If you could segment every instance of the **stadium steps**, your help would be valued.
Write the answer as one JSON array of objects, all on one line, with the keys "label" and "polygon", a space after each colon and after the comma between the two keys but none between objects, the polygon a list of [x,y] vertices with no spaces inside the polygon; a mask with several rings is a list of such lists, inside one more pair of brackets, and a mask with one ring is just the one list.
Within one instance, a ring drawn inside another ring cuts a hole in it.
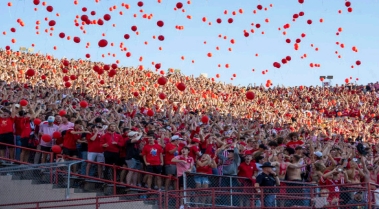
[{"label": "stadium steps", "polygon": [[[0,204],[7,204],[23,202],[35,202],[57,200],[65,200],[66,189],[67,185],[67,175],[60,173],[51,177],[49,171],[41,169],[43,170],[29,170],[7,174],[3,173],[0,174]],[[98,181],[89,179],[79,178],[75,176],[71,176],[70,181],[70,199],[74,199],[89,198],[99,196],[109,196],[109,198],[102,199],[102,202],[130,201],[134,202],[111,203],[103,205],[100,207],[112,209],[117,208],[124,208],[125,204],[134,208],[149,209],[153,209],[157,208],[158,201],[148,200],[143,200],[147,195],[143,195],[146,191],[141,189],[127,188],[118,185],[116,190],[118,195],[123,194],[140,194],[141,201],[134,201],[129,197],[112,197],[113,193],[113,185]],[[44,204],[44,207],[57,206],[64,203],[57,202]],[[78,208],[93,208],[93,205],[91,206],[82,205],[77,207],[69,207],[69,209]],[[8,164],[2,163],[0,167],[8,167],[19,166],[16,164]],[[93,203],[94,200],[81,200],[78,204]],[[52,184],[50,182],[52,177],[57,184]],[[18,208],[29,208],[28,205],[24,205]],[[148,197],[149,198],[157,198],[153,196]],[[18,207],[6,207],[9,208],[16,208]],[[35,207],[33,204],[30,207]]]}]

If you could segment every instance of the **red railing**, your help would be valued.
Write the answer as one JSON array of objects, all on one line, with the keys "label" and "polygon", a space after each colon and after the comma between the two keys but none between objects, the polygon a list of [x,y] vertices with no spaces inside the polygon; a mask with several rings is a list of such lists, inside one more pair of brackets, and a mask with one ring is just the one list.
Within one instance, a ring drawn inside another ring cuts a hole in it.
[{"label": "red railing", "polygon": [[[20,203],[4,204],[0,204],[0,208],[15,208],[32,209],[55,208],[69,208],[67,207],[73,208],[87,206],[91,206],[96,209],[100,208],[105,205],[115,204],[119,204],[137,202],[143,202],[156,205],[161,209],[163,204],[163,197],[164,193],[160,192],[149,192],[142,194],[146,197],[141,198],[141,194],[111,195],[113,196],[103,196],[87,198],[82,198],[62,200],[52,200],[48,201],[28,202]],[[134,206],[135,209],[139,208],[138,206]]]},{"label": "red railing", "polygon": [[[9,204],[0,204],[0,208],[58,208],[62,207],[67,208],[79,208],[85,206],[92,206],[92,208],[101,208],[102,205],[133,202],[137,202],[154,205],[159,209],[178,208],[182,205],[186,208],[190,208],[194,207],[211,209],[224,208],[229,207],[242,209],[261,208],[278,208],[282,209],[287,208],[300,208],[304,209],[319,208],[366,208],[364,209],[376,208],[373,197],[374,191],[367,189],[376,185],[372,185],[365,183],[359,184],[349,184],[306,187],[310,190],[319,190],[315,193],[303,193],[304,187],[299,186],[297,187],[282,186],[278,187],[264,187],[260,193],[256,192],[254,187],[210,188],[186,189],[187,195],[184,195],[183,191],[178,190],[162,192],[149,192],[141,194],[107,196],[99,197],[50,201],[29,202]],[[299,188],[297,193],[286,194],[279,191],[281,189],[286,190]],[[273,205],[268,206],[266,200],[268,195],[274,196],[274,200]],[[346,201],[346,198],[353,199],[357,193],[361,194],[361,201]],[[230,200],[234,204],[229,206],[220,205],[222,200]],[[335,186],[342,188],[351,188],[348,190],[334,191]],[[329,196],[338,196],[338,201],[332,202]],[[229,199],[230,195],[230,190],[233,190],[233,200]],[[191,199],[196,200],[185,203],[184,199]],[[324,200],[324,205],[317,204],[320,200]],[[138,204],[128,206],[138,209]],[[330,195],[322,199],[324,194]]]},{"label": "red railing", "polygon": [[[151,175],[154,177],[158,177],[162,178],[162,181],[169,179],[173,182],[176,190],[180,189],[179,188],[179,182],[177,177],[171,177],[163,175],[151,173],[145,171],[133,169],[125,167],[121,167],[116,165],[112,165],[80,159],[81,158],[75,158],[58,154],[54,154],[53,152],[47,152],[39,150],[13,145],[3,144],[5,143],[0,143],[0,145],[9,146],[9,147],[18,148],[22,150],[26,150],[34,152],[38,152],[42,154],[46,154],[50,155],[50,162],[54,162],[54,155],[58,156],[56,157],[62,156],[66,159],[73,160],[80,160],[86,163],[94,164],[96,165],[100,165],[104,167],[108,167],[112,169],[113,177],[111,180],[107,179],[99,178],[93,176],[78,174],[71,172],[70,175],[101,182],[109,184],[113,184],[113,195],[117,195],[117,186],[122,186],[141,190],[148,191],[151,189],[143,187],[136,186],[123,183],[117,181],[116,174],[117,176],[117,171],[123,170],[137,173],[143,175]],[[0,157],[0,159],[13,162],[20,164],[32,164],[30,163],[23,162],[13,159]],[[53,183],[53,173],[51,173],[51,183]],[[58,170],[55,172],[66,173],[67,175],[67,172]]]}]

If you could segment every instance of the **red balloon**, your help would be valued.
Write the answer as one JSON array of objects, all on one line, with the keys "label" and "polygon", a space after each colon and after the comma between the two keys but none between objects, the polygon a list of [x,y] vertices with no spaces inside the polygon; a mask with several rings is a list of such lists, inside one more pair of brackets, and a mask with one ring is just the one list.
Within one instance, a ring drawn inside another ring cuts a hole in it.
[{"label": "red balloon", "polygon": [[233,18],[229,18],[228,20],[228,24],[229,22],[230,24],[233,23]]},{"label": "red balloon", "polygon": [[145,4],[141,1],[140,1],[136,4],[140,7],[141,7]]},{"label": "red balloon", "polygon": [[160,20],[158,22],[157,20],[157,24],[159,27],[163,27],[164,26],[164,22]]},{"label": "red balloon", "polygon": [[63,81],[67,82],[68,80],[69,82],[69,76],[64,76],[63,79]]},{"label": "red balloon", "polygon": [[101,85],[105,84],[104,80],[100,80],[100,83]]},{"label": "red balloon", "polygon": [[81,108],[85,108],[88,107],[88,103],[86,101],[82,101],[79,103]]},{"label": "red balloon", "polygon": [[151,117],[154,116],[154,112],[152,110],[148,110],[147,113],[147,115]]},{"label": "red balloon", "polygon": [[223,20],[219,18],[215,21],[220,24],[222,21]]},{"label": "red balloon", "polygon": [[41,120],[39,118],[35,118],[33,122],[36,126],[37,124],[37,126],[41,124]]},{"label": "red balloon", "polygon": [[64,66],[69,66],[70,64],[71,63],[67,60],[64,60],[63,63]]},{"label": "red balloon", "polygon": [[52,148],[52,152],[57,153],[55,154],[60,154],[62,150],[60,146],[58,145],[53,145]]},{"label": "red balloon", "polygon": [[304,12],[301,11],[299,14],[299,16],[304,16]]},{"label": "red balloon", "polygon": [[47,6],[46,9],[48,12],[52,12],[53,11],[53,7],[51,6]]},{"label": "red balloon", "polygon": [[249,100],[253,100],[255,96],[255,95],[252,91],[248,91],[247,93],[246,91],[246,98]]},{"label": "red balloon", "polygon": [[155,66],[156,69],[160,69],[161,68],[161,64],[160,63],[156,63]]},{"label": "red balloon", "polygon": [[301,41],[301,39],[296,39],[296,43],[300,43]]},{"label": "red balloon", "polygon": [[28,101],[24,100],[20,100],[20,104],[19,102],[20,106],[27,106],[28,105]]},{"label": "red balloon", "polygon": [[103,69],[106,71],[110,70],[110,66],[108,65],[104,65]]},{"label": "red balloon", "polygon": [[29,69],[26,71],[26,75],[30,77],[34,76],[35,75],[35,71],[33,69]]},{"label": "red balloon", "polygon": [[75,75],[71,75],[70,78],[72,80],[76,80],[76,76]]},{"label": "red balloon", "polygon": [[106,14],[103,16],[104,20],[109,21],[111,19],[111,15],[107,14]]},{"label": "red balloon", "polygon": [[309,24],[312,24],[312,20],[308,19],[310,20],[307,20],[308,25]]},{"label": "red balloon", "polygon": [[298,0],[299,3],[302,4],[304,3],[304,0]]},{"label": "red balloon", "polygon": [[167,97],[166,96],[164,93],[160,93],[159,96],[160,99],[163,100]]},{"label": "red balloon", "polygon": [[62,137],[61,132],[57,131],[53,133],[53,137],[54,139],[58,139]]},{"label": "red balloon", "polygon": [[80,43],[80,38],[78,37],[74,37],[73,39],[75,43]]},{"label": "red balloon", "polygon": [[124,37],[125,39],[129,39],[130,37],[130,35],[129,34],[125,34]]},{"label": "red balloon", "polygon": [[202,123],[206,124],[210,121],[209,120],[208,116],[204,115],[204,117],[203,115],[201,119]]},{"label": "red balloon", "polygon": [[161,77],[157,79],[159,80],[157,81],[159,85],[165,85],[167,83],[167,79],[165,77]]},{"label": "red balloon", "polygon": [[351,2],[347,1],[346,3],[345,1],[345,6],[348,7],[352,6],[351,5]]},{"label": "red balloon", "polygon": [[88,17],[88,16],[84,14],[84,15],[81,16],[81,20],[85,22],[90,19]]},{"label": "red balloon", "polygon": [[349,83],[350,82],[348,78],[346,78],[345,81],[345,83]]},{"label": "red balloon", "polygon": [[293,17],[295,19],[296,19],[300,16],[298,14],[294,14]]},{"label": "red balloon", "polygon": [[6,46],[6,48],[5,46],[6,50],[10,50],[10,46]]},{"label": "red balloon", "polygon": [[61,32],[60,34],[59,32],[59,37],[61,38],[65,38],[65,33]]},{"label": "red balloon", "polygon": [[35,5],[39,5],[40,1],[41,0],[33,0],[33,2]]},{"label": "red balloon", "polygon": [[90,54],[87,53],[85,56],[87,57],[85,58],[90,58]]},{"label": "red balloon", "polygon": [[159,35],[158,38],[158,40],[163,41],[165,40],[163,39],[165,39],[163,35]]},{"label": "red balloon", "polygon": [[86,6],[85,8],[84,6],[82,9],[83,12],[86,12],[87,10]]},{"label": "red balloon", "polygon": [[133,26],[132,25],[131,30],[135,32],[136,30],[137,32],[137,26]]},{"label": "red balloon", "polygon": [[264,9],[263,8],[263,6],[261,5],[257,5],[257,9],[260,10]]},{"label": "red balloon", "polygon": [[46,75],[42,75],[41,78],[43,80],[47,79],[46,78]]},{"label": "red balloon", "polygon": [[261,26],[259,23],[255,25],[257,27],[255,28],[260,28]]},{"label": "red balloon", "polygon": [[134,97],[138,97],[139,95],[139,93],[137,92],[135,92],[133,93]]},{"label": "red balloon", "polygon": [[286,60],[289,61],[291,61],[291,57],[290,56],[286,56]]},{"label": "red balloon", "polygon": [[101,19],[100,19],[97,21],[98,25],[103,25],[104,23],[105,22]]},{"label": "red balloon", "polygon": [[245,37],[249,37],[249,33],[247,32],[245,32],[244,35]]},{"label": "red balloon", "polygon": [[68,73],[68,71],[65,67],[62,71],[64,73]]},{"label": "red balloon", "polygon": [[61,116],[64,116],[68,113],[64,110],[60,110],[58,114]]},{"label": "red balloon", "polygon": [[187,88],[186,87],[184,83],[179,83],[177,86],[178,90],[183,91]]},{"label": "red balloon", "polygon": [[184,6],[183,5],[181,2],[178,2],[176,5],[177,8],[180,9]]},{"label": "red balloon", "polygon": [[71,83],[69,82],[65,82],[65,84],[64,84],[66,88],[67,88],[71,87]]},{"label": "red balloon", "polygon": [[130,57],[131,55],[130,51],[129,53],[128,51],[126,54],[126,57]]},{"label": "red balloon", "polygon": [[10,31],[12,32],[16,32],[16,29],[15,28],[11,28]]},{"label": "red balloon", "polygon": [[93,69],[96,73],[97,72],[100,70],[100,67],[96,65],[93,67]]},{"label": "red balloon", "polygon": [[45,143],[51,142],[52,138],[53,137],[47,134],[43,134],[41,138],[44,142],[47,142]]},{"label": "red balloon", "polygon": [[112,69],[116,69],[118,67],[117,64],[114,63],[111,65]]},{"label": "red balloon", "polygon": [[361,61],[357,60],[356,63],[356,65],[361,65]]},{"label": "red balloon", "polygon": [[285,59],[280,60],[282,61],[282,64],[286,64],[287,62],[287,60]]},{"label": "red balloon", "polygon": [[96,12],[95,11],[91,11],[91,13],[90,14],[94,16],[95,14],[96,16]]},{"label": "red balloon", "polygon": [[286,39],[286,43],[291,43],[291,40],[290,39]]},{"label": "red balloon", "polygon": [[115,76],[117,74],[116,70],[113,69],[109,71],[108,76],[111,77]]},{"label": "red balloon", "polygon": [[107,40],[103,39],[102,39],[98,42],[98,46],[101,47],[106,47],[108,43]]}]

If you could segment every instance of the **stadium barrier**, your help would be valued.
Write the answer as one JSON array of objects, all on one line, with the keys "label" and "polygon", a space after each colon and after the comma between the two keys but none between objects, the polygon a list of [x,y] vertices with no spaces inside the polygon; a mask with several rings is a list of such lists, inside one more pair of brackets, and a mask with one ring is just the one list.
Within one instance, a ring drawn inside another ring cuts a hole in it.
[{"label": "stadium barrier", "polygon": [[163,209],[164,203],[164,199],[163,197],[164,193],[160,192],[148,192],[143,195],[139,194],[135,194],[104,196],[95,197],[87,198],[60,200],[43,201],[35,202],[31,202],[8,204],[0,204],[0,208],[15,209],[49,209],[56,208],[79,209],[122,209],[126,208],[141,209],[156,208]]},{"label": "stadium barrier", "polygon": [[[91,184],[102,183],[105,189],[105,193],[108,195],[116,195],[124,192],[126,188],[131,189],[137,192],[140,191],[149,191],[149,189],[141,186],[131,185],[124,183],[120,180],[122,171],[126,177],[127,172],[136,172],[142,180],[145,175],[152,175],[154,180],[158,178],[162,178],[162,186],[169,179],[171,183],[171,189],[175,190],[179,190],[179,183],[178,178],[171,176],[170,178],[169,176],[151,173],[141,170],[132,169],[115,165],[112,165],[85,160],[78,158],[69,157],[64,155],[27,148],[19,146],[0,143],[0,145],[3,145],[11,147],[22,150],[28,150],[30,153],[30,158],[28,162],[21,162],[21,161],[8,158],[4,158],[0,157],[0,160],[6,161],[8,162],[4,164],[9,164],[9,162],[16,164],[24,164],[33,165],[32,161],[33,162],[40,162],[35,160],[35,155],[46,154],[49,162],[62,161],[72,161],[76,162],[81,161],[78,163],[76,163],[77,170],[81,170],[77,167],[85,165],[88,163],[97,166],[101,165],[104,170],[108,171],[103,178],[95,177],[90,171],[89,175],[83,174],[78,172],[76,173],[70,172],[70,178],[76,178],[79,182],[80,180],[88,185]],[[67,171],[61,170],[57,172],[67,175]]]}]

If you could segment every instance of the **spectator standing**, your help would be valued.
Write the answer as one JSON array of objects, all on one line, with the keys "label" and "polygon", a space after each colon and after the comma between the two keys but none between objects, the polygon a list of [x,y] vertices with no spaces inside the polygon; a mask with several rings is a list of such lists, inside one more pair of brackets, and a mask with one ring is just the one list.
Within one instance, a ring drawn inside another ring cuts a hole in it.
[{"label": "spectator standing", "polygon": [[[273,188],[272,187],[280,185],[280,181],[278,176],[273,170],[274,166],[272,166],[270,162],[266,162],[261,166],[262,170],[262,174],[261,172],[256,178],[256,182],[254,186],[255,186],[257,193],[258,193],[265,196],[263,198],[264,202],[265,203],[263,203],[265,207],[275,207],[275,197],[274,192],[275,194],[275,189]],[[272,188],[263,188],[265,187],[270,187]]]},{"label": "spectator standing", "polygon": [[[54,120],[55,120],[54,116],[49,116],[47,120],[47,122],[44,122],[40,125],[38,134],[40,139],[39,142],[37,149],[46,152],[51,152],[51,148],[54,143],[54,142],[52,139],[50,142],[46,142],[42,140],[41,141],[41,136],[47,134],[45,135],[50,135],[52,138],[54,132],[58,131],[58,126],[54,124]],[[47,154],[46,153],[42,153],[41,163],[46,163]],[[37,159],[38,161],[40,160],[38,159]]]}]

